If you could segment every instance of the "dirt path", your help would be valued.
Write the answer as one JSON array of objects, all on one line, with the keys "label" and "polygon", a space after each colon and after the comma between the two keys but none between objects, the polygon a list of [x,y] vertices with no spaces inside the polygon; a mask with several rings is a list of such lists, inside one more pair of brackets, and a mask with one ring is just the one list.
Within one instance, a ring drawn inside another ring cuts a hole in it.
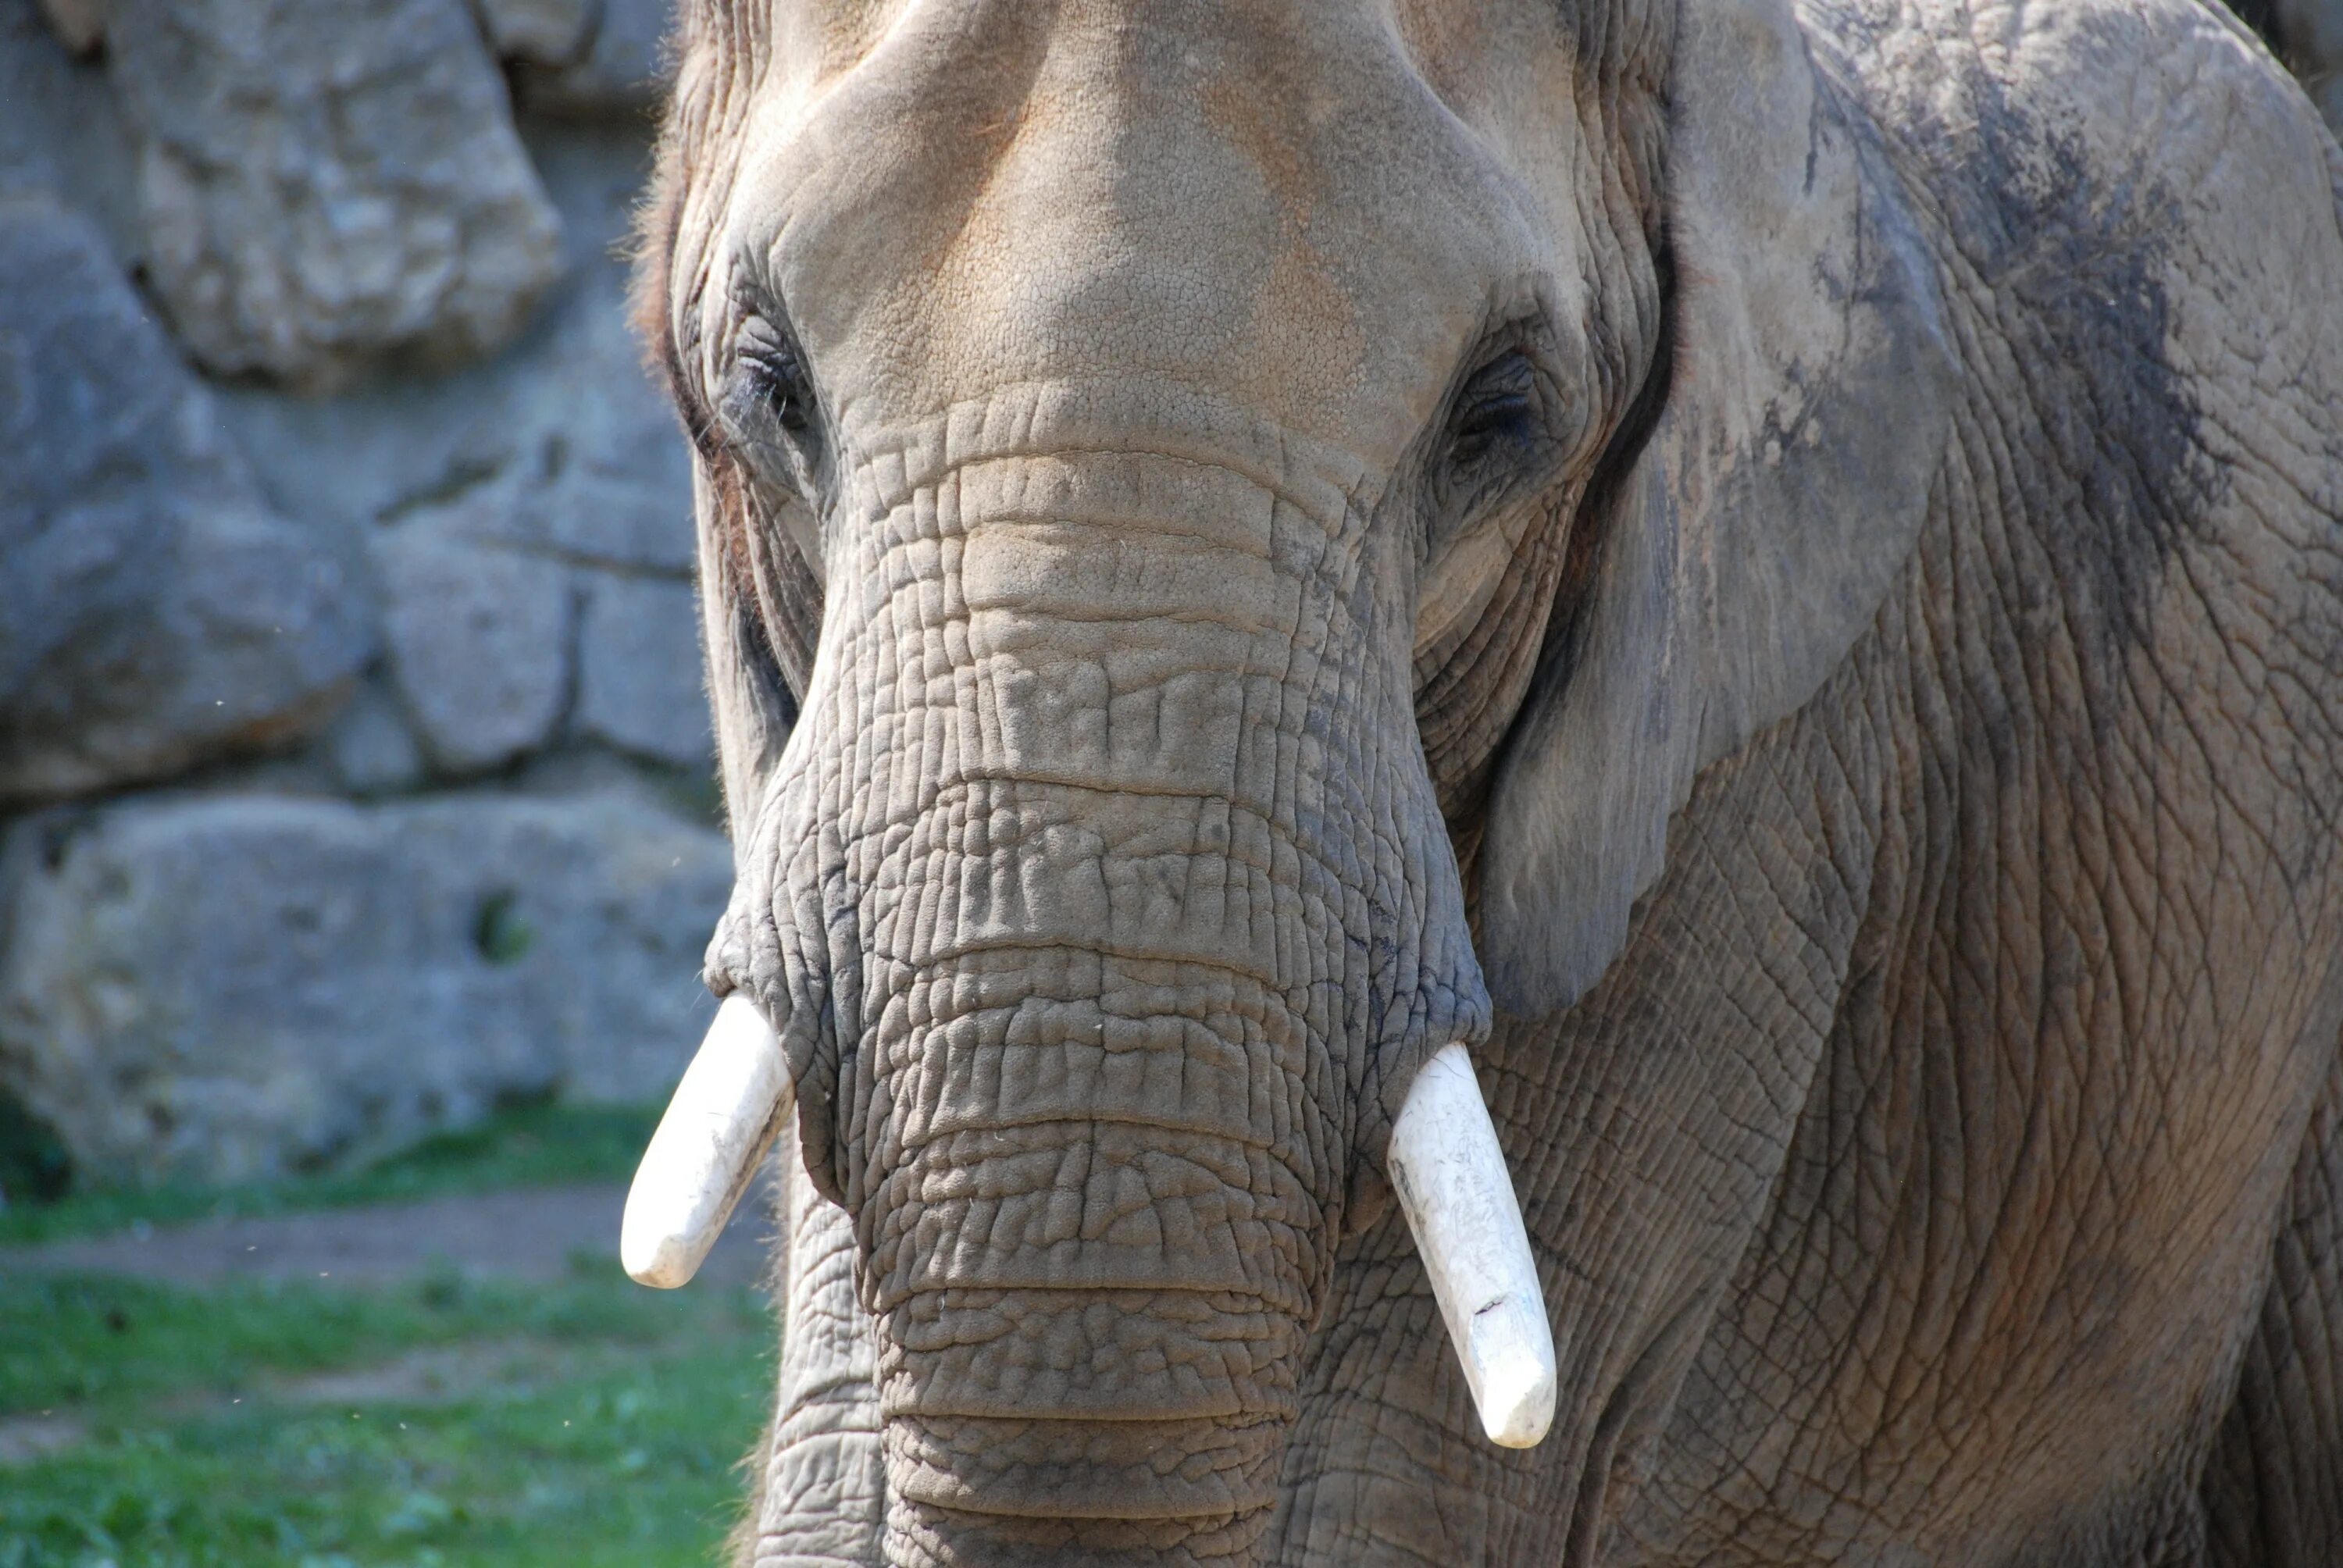
[{"label": "dirt path", "polygon": [[[568,1274],[573,1253],[608,1261],[615,1268],[624,1184],[508,1190],[404,1204],[323,1210],[263,1218],[210,1220],[25,1247],[0,1248],[0,1273],[25,1270],[127,1274],[169,1283],[206,1286],[235,1279],[320,1279],[367,1284],[392,1282],[449,1264],[468,1274],[551,1282]],[[752,1194],[741,1206],[701,1271],[700,1279],[721,1283],[752,1282],[764,1266],[766,1214]]]}]

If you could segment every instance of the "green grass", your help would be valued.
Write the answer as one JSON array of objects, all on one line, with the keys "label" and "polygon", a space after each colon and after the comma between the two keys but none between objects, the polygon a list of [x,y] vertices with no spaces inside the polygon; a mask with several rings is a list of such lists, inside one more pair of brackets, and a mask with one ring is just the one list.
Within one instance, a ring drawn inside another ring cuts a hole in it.
[{"label": "green grass", "polygon": [[13,1205],[0,1212],[0,1245],[35,1242],[118,1230],[139,1222],[166,1226],[219,1215],[243,1217],[311,1209],[405,1201],[497,1188],[628,1178],[659,1114],[657,1107],[547,1104],[510,1108],[472,1129],[438,1135],[384,1161],[354,1172],[302,1177],[273,1184],[228,1189],[104,1190],[69,1194],[52,1203]]},{"label": "green grass", "polygon": [[309,1283],[239,1282],[203,1293],[110,1275],[34,1275],[0,1280],[0,1416],[65,1405],[110,1410],[186,1390],[242,1390],[266,1376],[361,1364],[427,1346],[509,1338],[555,1344],[655,1344],[682,1338],[767,1332],[752,1293],[708,1288],[675,1293],[648,1292],[598,1268],[554,1287],[468,1279],[444,1271],[379,1291],[338,1290]]},{"label": "green grass", "polygon": [[439,1405],[392,1402],[357,1409],[252,1405],[179,1423],[123,1424],[69,1454],[0,1474],[0,1568],[248,1568],[278,1563],[307,1568],[397,1564],[444,1568],[628,1568],[711,1563],[743,1490],[732,1467],[759,1428],[766,1381],[746,1347],[715,1340],[681,1352],[669,1347],[537,1392]]},{"label": "green grass", "polygon": [[[126,1278],[0,1271],[0,1440],[32,1421],[69,1440],[42,1458],[0,1465],[0,1568],[672,1568],[712,1564],[746,1489],[733,1466],[759,1432],[769,1401],[775,1330],[756,1292],[705,1286],[666,1293],[633,1287],[607,1259],[579,1259],[568,1278],[550,1285],[471,1279],[434,1264],[398,1282],[364,1288],[305,1280],[186,1288]],[[411,1201],[491,1189],[626,1177],[656,1118],[653,1110],[538,1106],[512,1110],[469,1131],[443,1135],[370,1169],[240,1190],[90,1192],[0,1214],[0,1244],[196,1220]]]},{"label": "green grass", "polygon": [[[373,1292],[292,1284],[195,1292],[100,1279],[0,1281],[0,1412],[67,1411],[88,1429],[85,1440],[51,1457],[0,1470],[0,1568],[195,1568],[278,1564],[293,1568],[649,1568],[711,1563],[743,1490],[732,1466],[757,1432],[769,1392],[772,1326],[752,1292],[705,1290],[655,1295],[597,1270],[549,1289],[469,1283],[445,1274]],[[375,1395],[345,1393],[329,1403],[297,1374],[389,1365],[426,1347],[469,1345],[526,1361],[520,1379],[459,1376],[445,1400],[390,1375]]]}]

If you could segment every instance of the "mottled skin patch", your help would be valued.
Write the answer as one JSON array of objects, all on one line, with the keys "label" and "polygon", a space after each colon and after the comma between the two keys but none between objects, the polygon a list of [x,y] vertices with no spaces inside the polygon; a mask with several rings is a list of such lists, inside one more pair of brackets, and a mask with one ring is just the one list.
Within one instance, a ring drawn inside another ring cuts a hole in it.
[{"label": "mottled skin patch", "polygon": [[[787,1015],[804,1146],[785,1186],[785,1355],[742,1562],[2168,1565],[2343,1562],[2343,347],[2342,161],[2306,103],[2233,21],[2187,5],[1856,0],[1271,5],[708,3],[691,13],[644,275],[646,320],[699,446],[708,646],[742,876],[709,975]],[[1380,1192],[1380,1136],[1424,1049],[1471,1041],[1544,1275],[1563,1375],[1554,1433],[1525,1452],[1482,1442],[1410,1239]],[[790,436],[737,400],[739,343],[787,337],[816,433]]]}]

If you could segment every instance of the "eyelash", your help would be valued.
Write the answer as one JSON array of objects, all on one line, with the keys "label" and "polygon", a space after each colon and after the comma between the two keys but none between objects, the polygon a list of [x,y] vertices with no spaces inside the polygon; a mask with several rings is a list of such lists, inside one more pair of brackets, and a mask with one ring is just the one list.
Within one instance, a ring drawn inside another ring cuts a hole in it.
[{"label": "eyelash", "polygon": [[741,356],[742,371],[782,429],[795,436],[810,428],[812,398],[800,363],[792,347],[784,341]]}]

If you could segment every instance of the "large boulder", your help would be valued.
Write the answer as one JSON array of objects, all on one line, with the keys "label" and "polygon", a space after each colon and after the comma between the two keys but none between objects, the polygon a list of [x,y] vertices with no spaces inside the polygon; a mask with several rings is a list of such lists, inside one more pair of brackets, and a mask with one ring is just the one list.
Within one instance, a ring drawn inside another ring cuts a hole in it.
[{"label": "large boulder", "polygon": [[702,947],[729,892],[731,857],[721,835],[622,796],[548,799],[470,795],[368,807],[329,800],[244,795],[133,803],[24,819],[0,850],[0,1087],[56,1129],[81,1172],[107,1181],[248,1181],[377,1152],[433,1129],[477,1117],[503,1097],[554,1092],[588,1099],[646,1100],[663,1094],[685,1064],[709,1008],[696,978]]},{"label": "large boulder", "polygon": [[0,198],[0,802],[74,793],[167,774],[219,753],[277,740],[327,715],[371,650],[362,597],[337,560],[266,507],[203,387],[181,365],[88,224],[42,196]]},{"label": "large boulder", "polygon": [[714,744],[705,690],[695,597],[689,583],[661,578],[582,573],[587,584],[578,637],[578,689],[575,725],[581,733],[650,760],[707,771],[712,765]]},{"label": "large boulder", "polygon": [[559,221],[511,125],[506,86],[464,0],[108,0],[108,65],[139,138],[149,270],[179,334],[200,364],[219,374],[255,373],[311,387],[331,385],[387,355],[437,366],[473,357],[512,338],[560,270]]},{"label": "large boulder", "polygon": [[[568,125],[532,132],[532,151],[563,212],[572,247],[569,273],[525,340],[495,360],[427,381],[385,377],[330,399],[300,399],[240,387],[222,394],[240,439],[276,492],[339,537],[364,541],[384,606],[388,686],[435,771],[444,778],[492,770],[577,739],[704,772],[710,749],[690,588],[694,538],[689,446],[626,326],[627,268],[613,251],[627,232],[649,148],[639,129]],[[375,715],[363,739],[395,743],[396,736]],[[397,777],[363,761],[351,777]]]},{"label": "large boulder", "polygon": [[629,270],[621,258],[648,170],[648,140],[641,131],[577,127],[537,144],[538,162],[578,237],[571,283],[552,309],[542,341],[515,361],[528,367],[528,379],[498,404],[508,414],[498,431],[516,445],[504,474],[520,482],[508,491],[504,527],[513,538],[580,563],[689,577],[695,558],[690,448],[664,389],[656,383],[628,322]]},{"label": "large boulder", "polygon": [[392,675],[407,711],[433,760],[445,772],[461,774],[496,768],[544,744],[558,729],[570,690],[571,591],[568,571],[557,560],[483,542],[467,532],[459,513],[386,531],[374,546]]},{"label": "large boulder", "polygon": [[669,402],[649,372],[627,319],[628,267],[621,256],[649,160],[645,128],[577,126],[537,132],[531,148],[564,216],[569,246],[568,274],[524,338],[495,359],[431,378],[378,377],[330,399],[291,398],[246,386],[222,389],[237,437],[275,492],[346,537],[359,538],[445,520],[473,534],[573,562],[688,577],[693,558],[690,449]]}]

